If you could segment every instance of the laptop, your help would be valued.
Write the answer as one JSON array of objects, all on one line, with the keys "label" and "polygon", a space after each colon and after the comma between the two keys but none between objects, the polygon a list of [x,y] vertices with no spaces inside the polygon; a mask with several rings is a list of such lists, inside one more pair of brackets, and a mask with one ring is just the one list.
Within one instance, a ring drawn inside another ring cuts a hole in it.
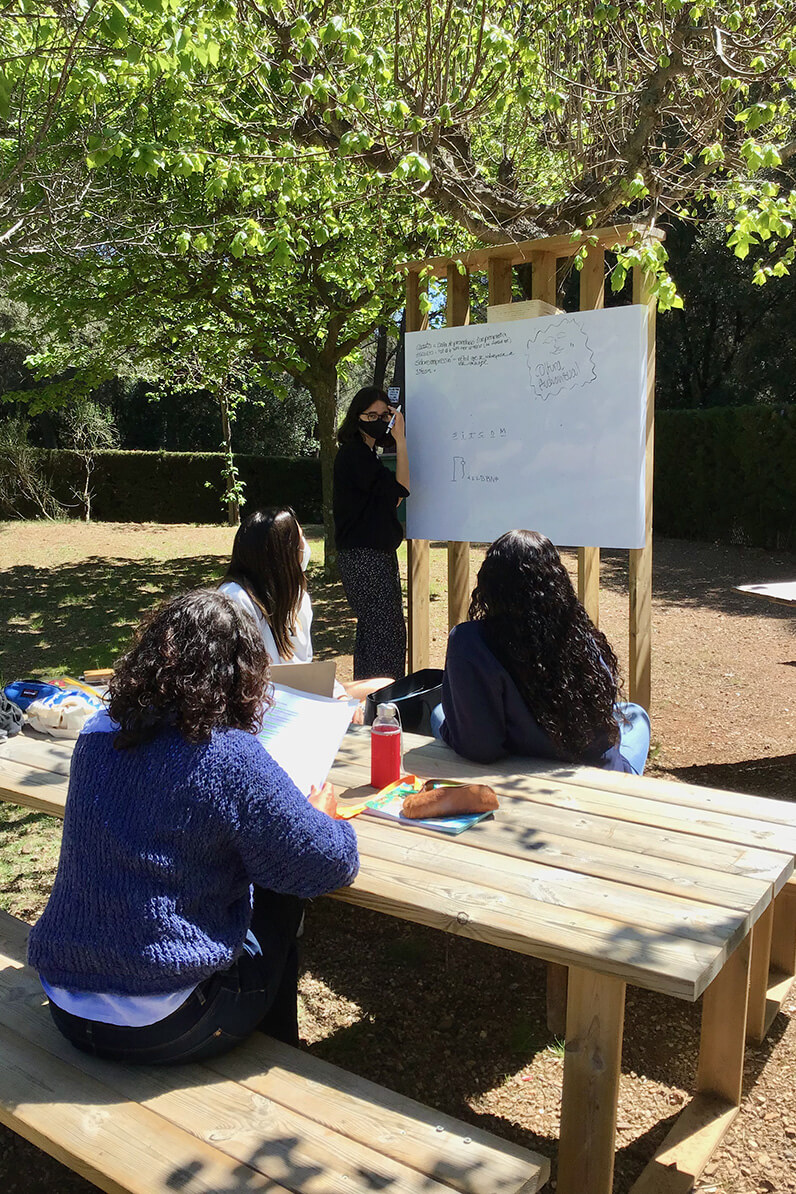
[{"label": "laptop", "polygon": [[270,668],[270,676],[273,684],[292,688],[295,690],[331,698],[333,696],[336,671],[336,660],[326,660],[300,664],[287,664],[275,665]]}]

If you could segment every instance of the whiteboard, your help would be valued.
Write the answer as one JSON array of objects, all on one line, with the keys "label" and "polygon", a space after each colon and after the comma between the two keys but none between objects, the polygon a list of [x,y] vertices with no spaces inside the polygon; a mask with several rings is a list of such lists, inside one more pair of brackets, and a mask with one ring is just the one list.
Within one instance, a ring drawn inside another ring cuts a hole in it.
[{"label": "whiteboard", "polygon": [[635,548],[644,546],[645,417],[647,336],[645,306],[635,305],[604,310],[406,334],[407,440],[412,492],[407,502],[407,534],[409,538],[490,542],[513,527],[538,530],[560,545]]}]

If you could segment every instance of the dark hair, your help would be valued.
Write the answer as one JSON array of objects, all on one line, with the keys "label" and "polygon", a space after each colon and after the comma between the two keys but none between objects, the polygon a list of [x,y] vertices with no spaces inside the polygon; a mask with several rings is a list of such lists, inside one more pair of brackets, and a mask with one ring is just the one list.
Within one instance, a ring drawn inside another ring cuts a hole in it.
[{"label": "dark hair", "polygon": [[300,544],[300,526],[291,507],[275,507],[251,513],[241,524],[234,539],[231,560],[221,583],[236,582],[247,592],[270,626],[280,657],[290,659],[294,655],[289,636],[294,632],[301,600],[306,588],[306,581],[299,558]]},{"label": "dark hair", "polygon": [[214,590],[197,590],[172,599],[142,619],[131,648],[118,662],[109,684],[108,706],[111,717],[122,727],[113,742],[117,750],[136,746],[153,738],[164,728],[175,727],[192,743],[208,741],[212,730],[224,727],[254,732],[264,709],[270,704],[268,692],[268,657],[262,638],[251,618],[233,600]]},{"label": "dark hair", "polygon": [[613,715],[618,692],[618,662],[605,636],[594,626],[575,593],[568,574],[554,545],[542,534],[526,530],[512,530],[492,543],[478,573],[468,617],[483,622],[487,645],[511,675],[534,718],[549,735],[563,760],[594,761],[618,740],[618,727]]},{"label": "dark hair", "polygon": [[358,423],[360,415],[371,406],[374,402],[381,401],[389,405],[389,401],[386,392],[375,386],[366,386],[357,391],[350,403],[343,420],[338,430],[338,444],[343,444],[354,441],[360,437]]}]

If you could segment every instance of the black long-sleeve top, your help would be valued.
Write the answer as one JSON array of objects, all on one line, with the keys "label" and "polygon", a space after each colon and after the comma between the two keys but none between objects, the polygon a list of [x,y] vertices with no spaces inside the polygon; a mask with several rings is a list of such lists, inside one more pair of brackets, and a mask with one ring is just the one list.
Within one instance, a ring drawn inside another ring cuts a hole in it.
[{"label": "black long-sleeve top", "polygon": [[397,516],[398,499],[409,496],[409,492],[380,460],[374,449],[369,448],[360,437],[341,446],[335,459],[334,470],[333,503],[336,545],[338,549],[368,548],[385,551],[394,551],[403,540],[403,528]]}]

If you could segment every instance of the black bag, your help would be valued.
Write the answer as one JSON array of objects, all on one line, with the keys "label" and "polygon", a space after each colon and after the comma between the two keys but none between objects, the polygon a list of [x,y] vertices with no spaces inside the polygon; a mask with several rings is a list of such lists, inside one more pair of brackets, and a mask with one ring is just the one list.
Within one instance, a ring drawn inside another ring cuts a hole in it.
[{"label": "black bag", "polygon": [[411,674],[367,696],[364,720],[368,726],[375,720],[378,704],[391,703],[397,707],[403,729],[410,732],[431,736],[430,714],[434,707],[441,702],[443,669],[426,668]]}]

